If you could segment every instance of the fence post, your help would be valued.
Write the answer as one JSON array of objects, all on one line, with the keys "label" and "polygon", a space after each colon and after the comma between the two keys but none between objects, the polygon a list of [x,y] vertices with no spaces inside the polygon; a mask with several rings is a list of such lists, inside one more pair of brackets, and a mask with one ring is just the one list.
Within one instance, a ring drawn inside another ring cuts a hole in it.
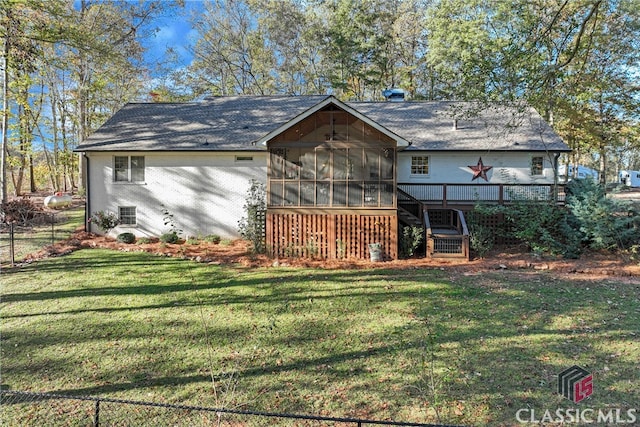
[{"label": "fence post", "polygon": [[51,216],[51,245],[55,244],[54,243],[54,237],[55,231],[54,227],[55,219],[55,213],[52,213]]},{"label": "fence post", "polygon": [[15,265],[15,239],[14,226],[14,222],[9,223],[10,229],[9,235],[10,247],[10,256],[11,266],[14,267]]},{"label": "fence post", "polygon": [[100,401],[98,398],[95,403],[95,411],[93,427],[98,427],[99,425],[99,415],[100,405]]}]

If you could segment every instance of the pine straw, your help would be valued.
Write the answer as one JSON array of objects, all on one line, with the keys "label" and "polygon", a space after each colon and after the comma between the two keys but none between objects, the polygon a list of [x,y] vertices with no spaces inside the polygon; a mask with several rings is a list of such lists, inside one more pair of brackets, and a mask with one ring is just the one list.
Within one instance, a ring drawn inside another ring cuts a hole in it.
[{"label": "pine straw", "polygon": [[418,258],[381,262],[372,262],[368,260],[328,260],[297,258],[274,259],[262,254],[252,254],[248,242],[240,240],[231,241],[229,244],[208,242],[167,244],[155,240],[150,243],[138,244],[127,244],[118,242],[112,238],[77,230],[71,237],[25,257],[25,262],[29,263],[47,257],[64,255],[80,249],[95,248],[103,248],[129,252],[140,251],[218,265],[237,265],[245,267],[299,267],[325,269],[369,269],[373,268],[394,269],[441,269],[465,275],[477,274],[488,271],[502,271],[526,273],[549,272],[565,276],[577,275],[582,279],[596,279],[608,276],[625,277],[629,279],[640,278],[640,263],[629,254],[594,252],[584,253],[580,259],[565,259],[554,257],[538,257],[526,252],[523,247],[503,247],[496,249],[483,258],[476,258],[469,261],[449,259],[438,259]]}]

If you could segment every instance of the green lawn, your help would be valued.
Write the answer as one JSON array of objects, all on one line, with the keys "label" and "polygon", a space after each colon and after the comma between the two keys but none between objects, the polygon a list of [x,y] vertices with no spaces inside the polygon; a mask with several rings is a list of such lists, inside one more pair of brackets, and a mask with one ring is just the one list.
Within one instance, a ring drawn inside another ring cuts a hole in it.
[{"label": "green lawn", "polygon": [[[2,273],[1,331],[2,387],[8,389],[112,397],[137,400],[266,411],[473,425],[515,425],[517,409],[555,410],[559,408],[632,408],[640,402],[640,331],[640,286],[611,279],[598,282],[558,280],[550,273],[499,272],[467,277],[439,269],[378,270],[247,269],[208,265],[147,254],[93,249],[48,259]],[[594,374],[594,395],[577,405],[556,393],[557,374],[576,363]],[[4,425],[20,425],[39,416],[19,405],[21,409],[3,408]],[[155,420],[157,426],[175,421]]]}]

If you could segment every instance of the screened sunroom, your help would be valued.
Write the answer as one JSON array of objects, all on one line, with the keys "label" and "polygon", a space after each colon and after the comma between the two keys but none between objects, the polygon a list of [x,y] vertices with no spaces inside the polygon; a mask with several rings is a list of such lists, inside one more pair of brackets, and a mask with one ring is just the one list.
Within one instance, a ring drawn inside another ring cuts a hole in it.
[{"label": "screened sunroom", "polygon": [[389,134],[369,123],[364,118],[349,112],[332,103],[295,123],[266,142],[269,153],[267,186],[268,190],[267,205],[268,242],[276,255],[287,255],[314,256],[313,250],[321,258],[366,257],[368,243],[382,243],[387,258],[395,258],[397,221],[396,202],[396,140]]}]

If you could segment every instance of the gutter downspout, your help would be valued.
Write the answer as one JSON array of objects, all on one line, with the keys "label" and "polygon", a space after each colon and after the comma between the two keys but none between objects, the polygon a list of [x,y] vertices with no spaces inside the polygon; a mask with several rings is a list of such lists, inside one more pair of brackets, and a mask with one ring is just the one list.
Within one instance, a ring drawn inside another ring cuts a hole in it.
[{"label": "gutter downspout", "polygon": [[[555,153],[554,158],[553,164],[554,176],[554,199],[556,205],[558,204],[559,200],[559,189],[558,168],[559,158],[561,154],[562,153]],[[564,204],[564,199],[563,202]]]},{"label": "gutter downspout", "polygon": [[90,178],[89,180],[90,175],[89,171],[90,165],[89,159],[85,153],[83,153],[82,156],[84,160],[85,166],[84,186],[85,188],[85,227],[84,225],[85,232],[91,232],[91,225],[89,221],[91,217],[90,200]]}]

